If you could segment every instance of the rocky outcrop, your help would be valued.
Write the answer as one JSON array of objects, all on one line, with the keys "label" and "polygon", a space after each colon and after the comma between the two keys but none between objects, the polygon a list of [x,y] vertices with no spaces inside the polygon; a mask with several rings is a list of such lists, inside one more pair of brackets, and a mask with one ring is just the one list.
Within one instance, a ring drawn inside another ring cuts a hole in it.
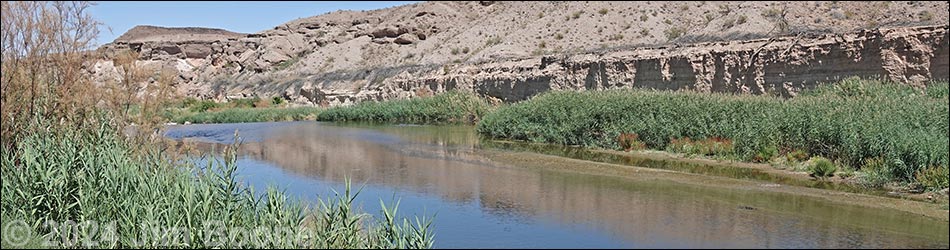
[{"label": "rocky outcrop", "polygon": [[[241,34],[214,29],[138,27],[102,48],[107,54],[130,50],[138,52],[140,64],[177,72],[176,86],[182,95],[221,100],[231,96],[281,96],[301,105],[338,105],[364,101],[411,97],[418,93],[437,93],[454,89],[468,90],[504,103],[522,100],[545,91],[642,87],[658,89],[687,89],[710,92],[793,95],[818,83],[853,76],[881,76],[904,84],[923,85],[932,79],[947,78],[947,2],[846,3],[842,2],[615,2],[482,2],[425,2],[372,11],[340,11],[292,21],[255,34]],[[115,79],[119,70],[104,61],[95,67],[99,79]],[[838,19],[836,12],[853,13]]]},{"label": "rocky outcrop", "polygon": [[[285,85],[278,80],[276,86],[287,86],[281,89],[265,84],[253,84],[240,88],[264,95],[273,95],[278,91],[302,103],[337,105],[362,101],[407,98],[421,92],[439,93],[455,89],[470,91],[501,102],[516,102],[549,90],[587,90],[625,88],[640,88],[793,96],[804,89],[851,76],[880,77],[917,86],[926,85],[930,79],[948,79],[948,38],[947,25],[869,30],[845,34],[806,35],[754,40],[621,50],[562,55],[529,57],[500,61],[467,64],[421,65],[335,72],[317,75],[284,75],[272,77],[293,79]],[[230,88],[226,87],[215,91],[228,92]]]}]

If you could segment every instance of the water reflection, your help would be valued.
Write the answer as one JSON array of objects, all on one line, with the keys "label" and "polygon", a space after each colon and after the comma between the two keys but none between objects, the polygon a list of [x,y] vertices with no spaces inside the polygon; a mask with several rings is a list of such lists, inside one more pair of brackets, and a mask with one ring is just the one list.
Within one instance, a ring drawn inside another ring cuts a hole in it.
[{"label": "water reflection", "polygon": [[[552,222],[541,226],[554,228],[586,225],[620,243],[613,246],[636,247],[820,247],[824,248],[907,247],[948,247],[948,223],[895,211],[840,204],[810,197],[742,188],[716,188],[673,181],[668,176],[684,174],[661,172],[641,172],[632,177],[589,175],[553,170],[560,165],[600,167],[604,164],[547,156],[486,149],[470,127],[432,126],[340,126],[309,123],[295,123],[244,132],[258,139],[242,145],[242,153],[246,156],[304,177],[337,183],[347,176],[358,182],[367,182],[379,187],[406,190],[434,199],[417,199],[412,201],[437,207],[445,203],[472,208],[435,222],[450,223],[436,232],[439,246],[458,247],[487,247],[482,242],[505,240],[532,242],[549,237],[550,232],[533,227],[516,240],[489,233],[479,234],[478,220],[503,218],[504,227],[511,228],[538,220]],[[536,242],[532,247],[564,247],[552,242]],[[708,177],[694,176],[696,182],[707,182]],[[191,134],[208,135],[206,130]],[[443,245],[446,241],[458,245]]]}]

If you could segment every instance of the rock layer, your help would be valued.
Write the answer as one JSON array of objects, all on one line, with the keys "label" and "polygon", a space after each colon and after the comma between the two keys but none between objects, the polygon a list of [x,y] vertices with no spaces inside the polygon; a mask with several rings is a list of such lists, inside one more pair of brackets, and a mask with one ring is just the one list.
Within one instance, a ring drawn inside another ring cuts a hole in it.
[{"label": "rock layer", "polygon": [[553,90],[585,90],[627,88],[642,88],[793,96],[804,89],[851,76],[880,77],[917,86],[924,86],[932,79],[948,79],[948,26],[927,26],[863,31],[853,33],[787,37],[741,41],[696,44],[687,46],[644,48],[558,56],[541,56],[473,64],[422,65],[382,68],[366,71],[345,71],[314,75],[272,75],[250,84],[224,84],[214,91],[220,93],[241,92],[269,96],[281,95],[302,103],[335,105],[362,101],[407,98],[422,92],[438,93],[456,89],[471,91],[488,98],[504,102],[520,101],[542,92]]},{"label": "rock layer", "polygon": [[138,26],[102,49],[107,57],[91,67],[101,81],[116,80],[121,75],[109,58],[122,51],[139,52],[138,64],[147,69],[176,72],[175,84],[182,95],[221,100],[253,96],[281,96],[299,105],[338,105],[364,101],[411,97],[419,93],[437,93],[454,89],[468,90],[501,102],[521,101],[544,91],[623,88],[636,87],[795,96],[800,90],[848,76],[881,76],[904,84],[923,85],[932,79],[947,79],[947,2],[716,2],[426,2],[370,11],[340,11],[292,21],[258,33],[243,34],[214,29]]}]

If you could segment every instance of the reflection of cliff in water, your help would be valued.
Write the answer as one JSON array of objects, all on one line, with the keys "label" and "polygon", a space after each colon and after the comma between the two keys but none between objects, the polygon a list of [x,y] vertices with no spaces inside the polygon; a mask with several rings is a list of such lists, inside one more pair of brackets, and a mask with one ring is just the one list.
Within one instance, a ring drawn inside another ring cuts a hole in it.
[{"label": "reflection of cliff in water", "polygon": [[[478,139],[470,127],[379,127],[372,130],[309,124],[282,128],[267,136],[259,143],[244,144],[242,152],[254,158],[269,162],[298,174],[337,181],[349,176],[357,183],[365,181],[374,184],[413,190],[434,195],[456,202],[476,202],[487,213],[512,217],[536,216],[569,224],[587,224],[631,241],[649,245],[656,242],[682,242],[688,247],[769,247],[792,246],[815,247],[945,247],[948,224],[896,212],[830,203],[803,196],[779,193],[744,190],[740,187],[727,189],[688,185],[665,180],[662,176],[648,173],[629,178],[584,175],[544,170],[545,164],[588,164],[580,161],[565,163],[563,159],[537,155],[528,160],[543,168],[522,168],[524,164],[493,157],[477,149]],[[885,232],[881,229],[894,232],[912,232],[914,236]],[[695,177],[701,182],[704,177]]]}]

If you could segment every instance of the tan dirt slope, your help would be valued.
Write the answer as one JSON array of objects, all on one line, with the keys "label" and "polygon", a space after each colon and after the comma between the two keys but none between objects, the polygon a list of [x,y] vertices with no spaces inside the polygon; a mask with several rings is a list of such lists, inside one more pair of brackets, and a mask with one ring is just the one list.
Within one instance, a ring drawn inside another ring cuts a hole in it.
[{"label": "tan dirt slope", "polygon": [[[140,52],[140,64],[177,72],[179,92],[192,96],[221,99],[249,96],[282,96],[299,104],[337,105],[361,101],[409,97],[423,93],[467,88],[481,95],[504,101],[517,101],[551,89],[595,89],[619,87],[643,87],[793,95],[802,88],[846,75],[879,75],[907,83],[921,85],[931,78],[946,78],[948,3],[915,1],[893,2],[849,2],[827,1],[779,2],[479,2],[424,2],[370,11],[339,11],[291,21],[268,30],[246,35],[213,29],[139,26],[101,49],[112,52],[130,49]],[[114,79],[118,70],[107,57],[92,68],[103,81]]]}]

